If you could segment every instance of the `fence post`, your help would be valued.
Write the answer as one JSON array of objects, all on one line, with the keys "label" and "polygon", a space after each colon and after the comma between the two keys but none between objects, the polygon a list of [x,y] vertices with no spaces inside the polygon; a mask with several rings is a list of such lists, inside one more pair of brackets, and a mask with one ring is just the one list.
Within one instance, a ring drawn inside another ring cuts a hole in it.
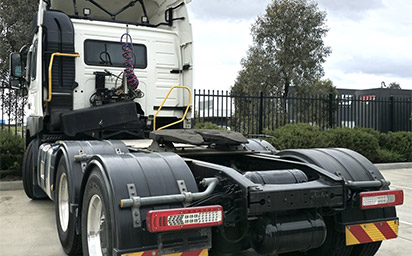
[{"label": "fence post", "polygon": [[3,83],[1,86],[1,106],[0,104],[1,110],[1,129],[3,132],[5,120],[4,119],[4,105],[5,107],[4,100],[4,91],[5,89]]},{"label": "fence post", "polygon": [[333,98],[334,94],[330,93],[329,96],[328,113],[329,111],[329,126],[328,128],[332,129],[333,127]]},{"label": "fence post", "polygon": [[261,90],[260,95],[260,101],[259,118],[259,129],[258,134],[262,134],[263,132],[263,93]]},{"label": "fence post", "polygon": [[392,96],[390,96],[390,100],[389,113],[390,116],[389,117],[390,123],[389,128],[390,128],[389,130],[393,132],[394,130],[394,97]]},{"label": "fence post", "polygon": [[8,88],[8,132],[12,131],[11,130],[11,105],[12,103],[11,98],[11,94],[10,90],[12,89]]}]

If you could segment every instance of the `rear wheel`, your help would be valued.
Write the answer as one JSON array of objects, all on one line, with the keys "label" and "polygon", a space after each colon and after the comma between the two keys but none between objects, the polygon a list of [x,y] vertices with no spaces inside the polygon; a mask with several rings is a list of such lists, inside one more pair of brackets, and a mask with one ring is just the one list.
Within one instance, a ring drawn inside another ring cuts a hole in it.
[{"label": "rear wheel", "polygon": [[82,208],[82,221],[81,225],[82,235],[83,255],[85,256],[89,255],[94,256],[110,256],[112,251],[111,217],[108,205],[108,196],[106,191],[104,178],[97,168],[92,171],[87,182],[83,199]]},{"label": "rear wheel", "polygon": [[[380,172],[371,162],[361,155],[353,151],[346,149],[303,149],[298,150],[285,150],[279,153],[281,158],[314,164],[334,174],[343,176],[346,180],[355,181],[379,180],[384,178]],[[378,250],[382,242],[371,243],[352,246],[346,246],[345,237],[345,233],[337,232],[334,227],[335,225],[333,218],[329,218],[327,223],[327,230],[328,232],[326,241],[321,247],[308,251],[307,255],[314,255],[359,256],[373,256]]]},{"label": "rear wheel", "polygon": [[56,192],[55,201],[56,219],[58,234],[63,248],[67,255],[76,255],[81,253],[81,237],[76,232],[76,218],[75,214],[70,212],[70,199],[69,182],[65,157],[64,159],[64,155],[59,162],[58,167],[56,179]]},{"label": "rear wheel", "polygon": [[327,229],[327,236],[325,241],[322,246],[308,251],[306,255],[315,256],[350,256],[352,252],[353,247],[349,246],[346,246],[345,234],[337,231],[335,228],[333,216],[328,218],[325,218]]}]

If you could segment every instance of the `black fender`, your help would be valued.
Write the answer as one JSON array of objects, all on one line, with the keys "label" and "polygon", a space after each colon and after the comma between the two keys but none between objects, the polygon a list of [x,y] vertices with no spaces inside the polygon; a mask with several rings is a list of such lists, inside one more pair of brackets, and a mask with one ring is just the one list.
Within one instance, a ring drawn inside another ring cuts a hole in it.
[{"label": "black fender", "polygon": [[380,172],[370,161],[360,154],[351,150],[343,148],[317,148],[315,149],[291,149],[280,151],[277,155],[284,159],[296,160],[302,162],[313,164],[322,168],[334,174],[343,178],[347,181],[369,181],[385,179]]},{"label": "black fender", "polygon": [[[42,189],[39,185],[38,181],[39,173],[38,175],[39,169],[38,162],[39,154],[40,140],[36,138],[31,140],[32,146],[31,145],[32,157],[31,161],[32,159],[31,165],[33,168],[33,170],[26,170],[29,171],[33,171],[32,178],[33,179],[29,182],[32,182],[32,187],[33,191],[32,191],[34,198],[40,199],[43,198],[47,198],[47,195]],[[25,168],[25,166],[22,167]]]},{"label": "black fender", "polygon": [[43,117],[35,116],[28,116],[26,120],[27,124],[26,125],[26,146],[27,146],[34,136],[38,135],[42,130],[43,132]]},{"label": "black fender", "polygon": [[[346,181],[362,181],[385,180],[380,171],[366,158],[357,152],[348,149],[340,148],[318,148],[316,149],[290,149],[281,151],[277,154],[280,158],[313,164],[324,169],[329,172],[341,177]],[[356,201],[357,196],[360,191],[351,191],[351,196],[348,201],[346,208],[337,215],[335,219],[342,232],[346,224],[358,224],[378,221],[396,219],[396,213],[395,207],[391,207],[363,210],[360,209],[358,200]],[[390,189],[386,187],[385,189]]]},{"label": "black fender", "polygon": [[183,208],[183,204],[179,203],[163,205],[147,206],[140,207],[140,227],[134,227],[134,222],[131,208],[120,208],[120,200],[130,198],[128,184],[134,184],[136,189],[137,196],[144,197],[167,195],[176,194],[181,194],[177,180],[184,180],[188,192],[199,192],[195,180],[191,171],[183,159],[175,153],[128,153],[128,154],[96,155],[89,162],[84,175],[81,191],[81,197],[83,197],[88,177],[92,170],[96,170],[96,167],[102,173],[106,183],[106,187],[109,196],[111,216],[113,244],[113,249],[119,254],[131,252],[142,251],[148,249],[157,249],[157,234],[149,233],[146,229],[145,222],[147,212],[154,209]]},{"label": "black fender", "polygon": [[[87,158],[83,161],[75,161],[75,155],[88,155],[90,156],[98,154],[109,154],[130,153],[126,146],[122,141],[99,141],[64,141],[60,143],[60,147],[57,152],[53,162],[51,173],[51,184],[56,185],[56,173],[58,164],[62,156],[66,159],[66,166],[68,173],[69,195],[70,211],[71,213],[77,210],[79,205],[81,184],[82,184],[84,173],[87,166]],[[53,199],[54,197],[54,191],[59,188],[53,188]]]},{"label": "black fender", "polygon": [[248,139],[248,143],[242,145],[244,149],[256,152],[263,153],[274,154],[278,152],[274,146],[265,140],[259,138],[255,138],[253,139]]}]

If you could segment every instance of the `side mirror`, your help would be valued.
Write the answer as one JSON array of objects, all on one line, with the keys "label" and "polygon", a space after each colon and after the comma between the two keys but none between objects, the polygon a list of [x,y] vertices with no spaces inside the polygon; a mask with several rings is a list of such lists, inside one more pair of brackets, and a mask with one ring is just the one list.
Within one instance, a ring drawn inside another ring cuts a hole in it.
[{"label": "side mirror", "polygon": [[11,53],[10,56],[10,75],[12,79],[19,79],[23,77],[23,70],[21,54],[19,53]]}]

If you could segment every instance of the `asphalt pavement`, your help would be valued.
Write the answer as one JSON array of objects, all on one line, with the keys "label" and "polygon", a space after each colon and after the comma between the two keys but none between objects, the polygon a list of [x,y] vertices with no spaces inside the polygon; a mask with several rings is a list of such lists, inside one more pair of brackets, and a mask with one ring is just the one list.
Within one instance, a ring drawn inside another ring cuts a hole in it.
[{"label": "asphalt pavement", "polygon": [[[35,256],[64,256],[65,254],[62,249],[58,237],[56,227],[54,203],[50,200],[34,201],[27,198],[19,182],[11,183],[0,182],[0,256],[30,255]],[[397,166],[398,169],[388,169],[382,168],[382,172],[386,179],[392,181],[391,189],[403,189],[405,197],[404,205],[397,207],[398,215],[400,219],[399,233],[397,239],[385,241],[376,256],[408,256],[412,255],[412,167]],[[249,251],[238,255],[249,256],[255,256],[255,252]]]}]

